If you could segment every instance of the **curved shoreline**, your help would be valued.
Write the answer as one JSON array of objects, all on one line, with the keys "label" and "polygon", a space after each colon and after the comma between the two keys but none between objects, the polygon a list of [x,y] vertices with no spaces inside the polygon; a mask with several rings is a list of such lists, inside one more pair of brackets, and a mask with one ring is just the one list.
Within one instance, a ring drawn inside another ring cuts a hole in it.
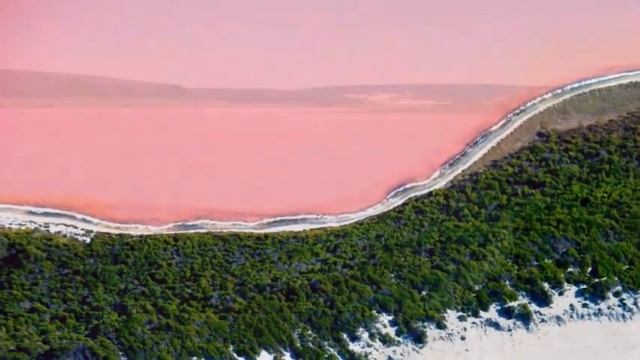
[{"label": "curved shoreline", "polygon": [[3,219],[10,223],[14,222],[31,226],[30,224],[69,227],[83,231],[134,234],[138,235],[195,232],[263,232],[298,231],[347,225],[385,212],[400,205],[409,199],[445,186],[455,177],[467,168],[528,119],[550,107],[576,95],[593,90],[640,81],[640,70],[636,70],[582,80],[556,89],[533,99],[506,115],[496,124],[482,133],[459,153],[445,164],[429,178],[423,181],[405,185],[391,192],[380,202],[361,211],[336,215],[297,215],[280,217],[253,222],[201,220],[173,223],[161,226],[115,223],[68,211],[47,208],[4,204],[0,204],[0,225]]}]

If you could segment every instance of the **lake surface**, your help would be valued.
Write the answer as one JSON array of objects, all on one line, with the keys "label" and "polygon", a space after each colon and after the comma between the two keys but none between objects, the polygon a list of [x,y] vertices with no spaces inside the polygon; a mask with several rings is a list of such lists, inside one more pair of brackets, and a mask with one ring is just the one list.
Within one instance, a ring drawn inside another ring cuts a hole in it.
[{"label": "lake surface", "polygon": [[0,203],[49,207],[73,211],[116,222],[154,224],[200,219],[231,220],[255,220],[285,215],[314,214],[334,214],[357,211],[379,202],[392,190],[404,184],[426,179],[479,134],[500,120],[503,114],[532,94],[521,90],[510,96],[500,96],[469,108],[462,105],[439,110],[401,111],[360,108],[316,108],[308,106],[215,106],[192,103],[162,106],[130,106],[85,104],[75,107],[72,102],[53,106],[5,106],[0,109],[0,150],[2,165],[0,169]]}]

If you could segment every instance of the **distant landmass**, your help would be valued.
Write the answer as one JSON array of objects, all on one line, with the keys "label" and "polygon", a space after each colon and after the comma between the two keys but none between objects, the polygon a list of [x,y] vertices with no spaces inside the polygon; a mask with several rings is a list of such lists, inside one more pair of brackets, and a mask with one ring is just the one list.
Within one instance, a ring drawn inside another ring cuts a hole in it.
[{"label": "distant landmass", "polygon": [[542,91],[546,87],[532,86],[476,84],[404,84],[328,86],[298,89],[234,88],[192,88],[176,85],[84,75],[5,69],[0,71],[0,98],[9,98],[17,100],[39,99],[122,100],[184,101],[205,103],[284,105],[332,107],[372,106],[418,107],[444,109],[462,105],[466,108],[485,105],[497,98],[508,97],[523,91]]}]

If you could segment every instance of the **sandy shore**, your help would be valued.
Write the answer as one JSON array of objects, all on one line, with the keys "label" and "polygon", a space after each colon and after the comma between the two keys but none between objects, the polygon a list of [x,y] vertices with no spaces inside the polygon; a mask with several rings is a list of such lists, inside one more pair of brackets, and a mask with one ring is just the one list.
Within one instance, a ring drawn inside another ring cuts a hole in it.
[{"label": "sandy shore", "polygon": [[419,360],[436,359],[441,360],[528,359],[640,359],[640,307],[638,294],[626,293],[617,298],[610,295],[606,300],[595,304],[578,295],[579,288],[567,285],[563,294],[554,293],[552,306],[540,308],[527,299],[520,299],[513,304],[526,303],[532,311],[532,321],[526,324],[514,319],[507,319],[501,316],[498,308],[495,304],[486,312],[482,312],[478,318],[462,317],[460,313],[450,310],[445,313],[447,329],[441,330],[429,324],[425,325],[427,333],[427,344],[421,348],[406,340],[397,338],[389,316],[381,314],[375,327],[379,332],[388,334],[399,342],[395,345],[385,346],[362,329],[360,333],[360,340],[349,344],[352,350],[376,360],[401,359]]},{"label": "sandy shore", "polygon": [[425,181],[409,184],[392,192],[381,202],[364,210],[352,213],[336,215],[306,215],[283,217],[253,222],[203,220],[190,222],[174,223],[162,226],[154,226],[138,224],[123,224],[105,221],[76,213],[46,208],[38,208],[26,206],[0,205],[0,225],[15,227],[50,227],[55,226],[57,230],[64,232],[67,227],[72,233],[83,232],[98,232],[144,234],[215,231],[260,232],[299,231],[317,228],[343,226],[382,213],[400,205],[408,199],[447,185],[451,180],[467,168],[520,125],[536,114],[575,95],[597,89],[633,82],[640,81],[640,71],[632,71],[584,80],[562,87],[535,98],[509,114],[498,123],[482,134],[453,159],[438,170],[435,174]]},{"label": "sandy shore", "polygon": [[[469,331],[465,342],[438,342],[419,351],[395,352],[381,352],[377,354],[370,354],[371,358],[381,360],[488,360],[531,360],[550,359],[579,360],[628,359],[640,359],[640,317],[627,321],[600,321],[594,320],[572,321],[560,326],[552,325],[542,327],[534,331],[499,332]],[[264,351],[257,358],[261,360],[272,360],[276,357]],[[285,352],[284,359],[292,359],[289,353]]]},{"label": "sandy shore", "polygon": [[478,360],[483,359],[502,360],[524,360],[557,359],[571,360],[636,359],[640,359],[640,318],[625,322],[597,321],[577,321],[568,323],[563,326],[551,326],[545,327],[535,332],[502,333],[494,332],[487,334],[474,333],[467,337],[467,342],[463,345],[452,343],[447,343],[407,358],[417,360],[437,359],[442,360]]}]

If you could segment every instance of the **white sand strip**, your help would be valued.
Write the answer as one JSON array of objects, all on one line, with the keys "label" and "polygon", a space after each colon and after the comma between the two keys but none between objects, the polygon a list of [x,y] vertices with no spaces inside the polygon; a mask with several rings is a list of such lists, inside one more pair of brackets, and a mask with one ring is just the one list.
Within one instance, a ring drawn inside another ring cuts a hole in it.
[{"label": "white sand strip", "polygon": [[305,215],[281,217],[252,222],[203,220],[175,223],[159,226],[115,223],[72,212],[54,209],[11,205],[0,205],[0,225],[15,227],[38,227],[55,225],[59,227],[68,227],[72,231],[76,231],[140,234],[152,234],[194,232],[262,232],[299,231],[318,228],[333,227],[350,224],[384,212],[400,205],[410,198],[421,195],[445,186],[455,177],[467,168],[524,122],[540,112],[573,96],[593,90],[640,81],[640,70],[583,80],[551,91],[528,102],[506,116],[498,123],[480,135],[453,159],[443,166],[427,180],[406,185],[392,192],[380,203],[358,212],[335,215]]},{"label": "white sand strip", "polygon": [[350,343],[351,349],[374,360],[402,359],[421,360],[435,359],[439,360],[512,359],[568,359],[640,359],[640,294],[627,292],[617,298],[611,295],[603,302],[593,303],[577,295],[580,288],[567,285],[562,295],[554,293],[551,307],[539,307],[527,300],[522,298],[514,303],[527,303],[533,313],[531,322],[527,325],[515,319],[507,319],[499,315],[498,307],[494,304],[487,313],[482,311],[479,318],[461,317],[459,313],[449,310],[445,315],[448,328],[444,330],[436,329],[433,325],[427,324],[427,345],[419,347],[407,340],[395,338],[395,329],[390,324],[390,316],[381,314],[375,327],[379,333],[389,334],[400,343],[390,346],[385,346],[361,328],[360,340]]},{"label": "white sand strip", "polygon": [[523,332],[508,333],[502,332],[493,332],[486,334],[475,332],[470,333],[465,344],[447,343],[412,355],[406,359],[421,360],[479,360],[483,359],[502,360],[538,360],[542,359],[585,360],[624,359],[640,359],[640,319],[635,319],[627,322],[597,321],[578,321],[570,322],[563,326],[547,326],[533,333]]}]

